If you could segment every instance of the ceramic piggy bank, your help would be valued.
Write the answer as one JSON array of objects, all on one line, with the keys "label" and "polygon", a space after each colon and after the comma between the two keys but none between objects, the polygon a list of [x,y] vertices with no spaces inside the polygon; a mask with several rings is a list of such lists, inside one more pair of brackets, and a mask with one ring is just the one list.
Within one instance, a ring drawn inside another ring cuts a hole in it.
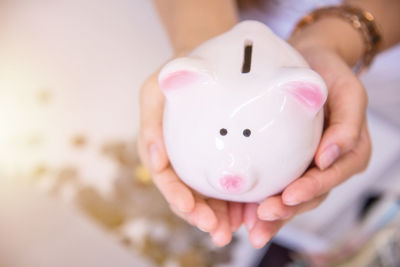
[{"label": "ceramic piggy bank", "polygon": [[166,64],[159,74],[159,84],[166,98],[163,125],[165,144],[170,161],[177,174],[187,185],[204,195],[214,198],[242,202],[258,202],[269,196],[279,193],[291,182],[300,176],[310,164],[320,140],[323,124],[323,105],[327,97],[326,86],[320,76],[310,69],[305,61],[295,49],[276,36],[263,24],[253,21],[241,22],[231,30],[202,44],[186,57],[178,58]]}]

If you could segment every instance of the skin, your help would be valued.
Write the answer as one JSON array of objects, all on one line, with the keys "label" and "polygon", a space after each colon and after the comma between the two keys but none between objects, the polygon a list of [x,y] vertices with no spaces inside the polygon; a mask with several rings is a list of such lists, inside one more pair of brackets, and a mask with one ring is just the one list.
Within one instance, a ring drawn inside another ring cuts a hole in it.
[{"label": "skin", "polygon": [[[318,206],[333,188],[367,167],[371,152],[371,147],[366,118],[367,95],[363,86],[351,68],[362,56],[364,46],[360,33],[342,19],[327,17],[307,26],[295,34],[288,40],[303,56],[314,70],[320,74],[328,86],[329,94],[325,107],[326,127],[314,159],[315,164],[301,177],[289,185],[282,194],[270,197],[259,204],[237,203],[207,198],[198,194],[182,183],[170,165],[165,150],[162,133],[162,117],[164,102],[164,97],[158,85],[157,78],[158,72],[151,75],[142,87],[140,98],[141,110],[141,129],[139,141],[139,153],[144,164],[150,172],[156,185],[169,203],[172,210],[183,219],[202,230],[209,233],[217,246],[223,246],[229,243],[233,234],[243,223],[249,232],[249,238],[254,248],[261,248],[274,236],[285,223],[295,216]],[[237,11],[235,2],[230,0],[167,0],[156,0],[155,4],[169,35],[176,57],[184,55],[202,42],[230,29],[237,21]],[[400,1],[394,0],[354,0],[348,2],[372,13],[378,22],[384,38],[378,50],[382,51],[400,41],[399,15]]]}]

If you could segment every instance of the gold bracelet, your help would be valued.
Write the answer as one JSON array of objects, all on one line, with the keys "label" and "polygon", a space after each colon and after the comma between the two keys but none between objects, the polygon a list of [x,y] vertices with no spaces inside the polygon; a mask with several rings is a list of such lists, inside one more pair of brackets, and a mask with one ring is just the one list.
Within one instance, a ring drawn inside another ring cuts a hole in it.
[{"label": "gold bracelet", "polygon": [[378,47],[382,41],[382,37],[376,24],[374,16],[369,12],[353,6],[347,5],[341,5],[339,6],[333,6],[320,8],[313,11],[301,19],[297,24],[294,30],[294,33],[304,27],[315,22],[320,19],[327,16],[333,16],[342,18],[351,24],[355,29],[361,33],[364,42],[365,50],[362,57],[354,67],[356,73],[360,73],[369,67],[378,51]]}]

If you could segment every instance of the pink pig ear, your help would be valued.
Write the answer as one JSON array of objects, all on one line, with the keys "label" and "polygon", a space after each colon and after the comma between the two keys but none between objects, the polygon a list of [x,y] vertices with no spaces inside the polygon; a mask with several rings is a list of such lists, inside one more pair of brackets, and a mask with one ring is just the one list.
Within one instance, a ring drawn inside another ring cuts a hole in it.
[{"label": "pink pig ear", "polygon": [[313,111],[317,111],[321,108],[325,101],[324,97],[319,86],[315,84],[307,82],[301,81],[294,81],[296,82],[291,82],[285,85],[285,89],[291,93],[299,102],[309,109]]},{"label": "pink pig ear", "polygon": [[288,92],[303,106],[308,110],[311,114],[316,115],[322,107],[326,101],[327,97],[327,89],[325,84],[321,77],[313,71],[306,69],[298,70],[297,69],[297,73],[291,77],[291,81],[288,82],[283,85],[283,89]]},{"label": "pink pig ear", "polygon": [[170,97],[174,95],[178,95],[182,92],[201,86],[203,86],[213,80],[210,68],[207,65],[204,60],[188,57],[183,58],[179,58],[172,61],[165,65],[160,72],[158,79],[159,81],[159,85],[166,97]]}]

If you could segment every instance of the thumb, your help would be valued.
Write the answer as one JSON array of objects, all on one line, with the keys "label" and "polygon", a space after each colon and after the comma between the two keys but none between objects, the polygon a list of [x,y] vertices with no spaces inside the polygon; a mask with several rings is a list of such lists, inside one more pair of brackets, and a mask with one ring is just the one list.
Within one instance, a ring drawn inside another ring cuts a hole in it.
[{"label": "thumb", "polygon": [[355,77],[349,77],[346,82],[336,82],[330,89],[326,109],[326,120],[327,126],[321,140],[320,145],[317,151],[315,158],[316,165],[322,170],[326,169],[335,162],[337,158],[353,149],[359,141],[361,131],[365,117],[367,102],[367,95],[360,81]]},{"label": "thumb", "polygon": [[168,160],[163,139],[162,128],[162,122],[165,99],[158,85],[157,74],[159,73],[155,73],[143,84],[140,94],[140,132],[138,148],[140,157],[143,163],[150,172],[159,172],[165,168],[168,164]]}]

